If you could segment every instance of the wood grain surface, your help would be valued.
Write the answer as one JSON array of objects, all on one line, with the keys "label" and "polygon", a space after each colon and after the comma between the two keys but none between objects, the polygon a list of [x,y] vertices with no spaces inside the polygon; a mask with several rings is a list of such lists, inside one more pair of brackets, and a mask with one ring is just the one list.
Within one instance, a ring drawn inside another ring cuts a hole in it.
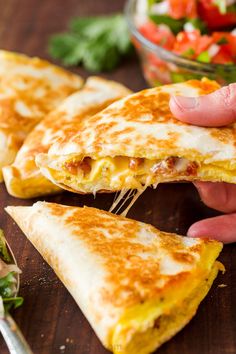
[{"label": "wood grain surface", "polygon": [[[8,205],[31,205],[35,200],[25,201],[11,197],[7,194],[4,185],[0,183],[0,227],[4,229],[6,236],[14,251],[22,272],[20,292],[25,301],[23,306],[13,312],[14,317],[32,348],[35,354],[103,354],[108,353],[99,342],[89,324],[80,311],[73,299],[41,257],[10,218],[4,211],[4,207]],[[103,14],[122,10],[125,1],[119,0],[7,0],[0,0],[0,42],[1,48],[38,56],[49,59],[47,53],[47,41],[50,34],[64,30],[71,16],[80,15]],[[219,276],[206,299],[202,303],[196,316],[184,329],[171,340],[159,349],[158,354],[236,354],[236,245],[227,245],[224,249],[220,258],[226,267],[227,271],[224,275]],[[193,222],[202,218],[217,215],[214,211],[209,209],[202,204],[192,184],[163,184],[155,190],[149,189],[144,193],[130,212],[129,216],[138,220],[151,223],[162,230],[176,232],[184,234]],[[138,90],[146,87],[137,58],[135,57],[123,63],[116,71],[102,76],[118,80],[134,90]],[[45,200],[64,204],[81,206],[85,204],[91,206],[108,209],[113,199],[113,195],[100,195],[95,199],[91,196],[78,196],[71,193],[65,193]],[[8,350],[0,337],[0,354],[7,354]],[[80,69],[73,69],[85,77],[89,74]],[[228,285],[223,288],[217,286],[222,283]]]}]

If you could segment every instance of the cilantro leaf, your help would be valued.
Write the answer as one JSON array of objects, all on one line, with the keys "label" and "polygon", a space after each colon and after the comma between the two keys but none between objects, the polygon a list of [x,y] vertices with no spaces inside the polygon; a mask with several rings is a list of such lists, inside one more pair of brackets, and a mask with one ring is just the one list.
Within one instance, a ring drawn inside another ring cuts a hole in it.
[{"label": "cilantro leaf", "polygon": [[191,58],[189,59],[194,58],[192,57],[196,54],[195,53],[194,49],[190,47],[190,48],[186,50],[186,51],[182,53],[182,57],[183,56],[187,58]]},{"label": "cilantro leaf", "polygon": [[226,37],[222,36],[217,42],[218,45],[224,45],[229,43]]},{"label": "cilantro leaf", "polygon": [[196,57],[197,61],[199,61],[205,63],[210,63],[211,59],[211,56],[210,58],[208,51],[203,51],[203,52],[199,54],[197,58]]},{"label": "cilantro leaf", "polygon": [[155,3],[160,3],[164,0],[147,0],[148,4],[148,8],[150,9]]},{"label": "cilantro leaf", "polygon": [[15,309],[19,307],[23,304],[24,300],[23,297],[13,297],[9,298],[3,298],[3,302],[5,311],[7,311],[7,312],[13,307]]},{"label": "cilantro leaf", "polygon": [[8,250],[3,231],[0,228],[0,260],[3,265],[6,264],[6,267],[9,267],[9,272],[4,276],[0,277],[0,311],[1,313],[2,303],[3,303],[5,311],[9,311],[9,309],[13,307],[16,308],[20,306],[23,302],[23,298],[15,296],[17,292],[17,273],[21,271],[16,266],[16,270],[10,271],[14,262],[11,255]]},{"label": "cilantro leaf", "polygon": [[124,18],[121,14],[111,15],[112,16],[77,17],[71,20],[69,27],[69,32],[55,35],[49,39],[49,54],[55,59],[60,59],[66,66],[81,64],[88,70],[96,72],[111,70],[117,66],[122,56],[128,55],[132,49],[132,45],[130,40],[127,26]]},{"label": "cilantro leaf", "polygon": [[16,285],[16,279],[12,271],[4,277],[0,278],[0,295],[3,299],[6,298],[12,297],[15,295]]},{"label": "cilantro leaf", "polygon": [[162,15],[150,14],[149,16],[151,20],[157,24],[164,24],[168,26],[174,34],[176,34],[181,31],[183,30],[183,28],[185,21],[184,19],[179,19],[181,20],[174,19],[171,17],[167,15]]},{"label": "cilantro leaf", "polygon": [[8,262],[12,262],[12,258],[9,253],[7,248],[5,239],[3,231],[0,228],[0,258],[2,258],[5,262],[10,263]]},{"label": "cilantro leaf", "polygon": [[193,26],[195,29],[199,29],[202,34],[206,34],[208,32],[206,23],[202,20],[199,18],[191,18],[186,20],[188,21],[186,22],[190,22]]},{"label": "cilantro leaf", "polygon": [[84,54],[83,63],[84,66],[87,70],[92,71],[99,72],[105,70],[105,71],[109,71],[116,67],[118,63],[119,58],[118,60],[119,55],[117,47],[115,46],[111,43],[107,42],[106,49],[105,51],[103,48],[104,39],[104,35],[100,37],[95,40],[88,43],[86,50]]},{"label": "cilantro leaf", "polygon": [[78,40],[77,36],[73,34],[68,33],[65,33],[61,34],[55,35],[50,38],[49,45],[49,54],[55,59],[60,59],[65,66],[72,66],[78,64],[82,61],[84,53],[86,47],[86,43],[84,39]]}]

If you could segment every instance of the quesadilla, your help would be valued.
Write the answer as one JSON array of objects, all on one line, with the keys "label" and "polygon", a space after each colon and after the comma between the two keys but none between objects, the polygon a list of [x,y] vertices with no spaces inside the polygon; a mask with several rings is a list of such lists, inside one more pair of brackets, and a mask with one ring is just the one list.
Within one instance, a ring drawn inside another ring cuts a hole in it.
[{"label": "quesadilla", "polygon": [[106,107],[113,102],[131,93],[132,92],[122,85],[113,81],[109,81],[98,77],[90,77],[86,82],[83,88],[79,91],[74,93],[68,97],[53,111],[35,127],[27,137],[17,155],[13,164],[3,169],[4,180],[8,191],[12,196],[23,198],[29,198],[58,192],[62,189],[52,183],[42,175],[35,163],[35,157],[40,153],[47,153],[51,145],[59,138],[77,133],[83,120],[87,120],[89,116],[93,115]]},{"label": "quesadilla", "polygon": [[26,136],[32,129],[47,113],[53,109],[67,96],[81,87],[82,83],[82,79],[78,76],[38,58],[30,58],[24,55],[0,50],[0,182],[2,179],[2,167],[13,162],[16,154]]},{"label": "quesadilla", "polygon": [[53,269],[72,295],[105,347],[117,354],[147,354],[152,352],[186,325],[195,314],[200,303],[208,292],[217,274],[219,269],[223,270],[223,266],[216,260],[222,248],[222,244],[214,240],[188,238],[173,234],[162,232],[150,225],[132,220],[93,208],[70,207],[53,203],[37,202],[31,207],[7,207],[6,210]]},{"label": "quesadilla", "polygon": [[205,79],[199,81],[193,80],[182,83],[163,86],[145,90],[126,97],[116,102],[94,116],[89,118],[76,134],[66,136],[59,140],[50,148],[48,153],[38,155],[36,161],[42,173],[54,183],[62,188],[79,193],[94,193],[102,191],[126,191],[130,189],[141,191],[147,186],[156,185],[161,182],[184,180],[221,181],[236,183],[236,164],[235,125],[219,128],[209,128],[193,126],[180,122],[172,116],[169,107],[170,95],[198,96],[210,93],[219,88],[216,82]]}]

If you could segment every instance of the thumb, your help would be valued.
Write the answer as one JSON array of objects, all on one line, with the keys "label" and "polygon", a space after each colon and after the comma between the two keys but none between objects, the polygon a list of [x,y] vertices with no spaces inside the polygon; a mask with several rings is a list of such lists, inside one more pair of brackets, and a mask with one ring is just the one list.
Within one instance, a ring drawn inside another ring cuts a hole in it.
[{"label": "thumb", "polygon": [[191,237],[202,237],[206,238],[215,239],[225,243],[231,243],[236,242],[236,214],[226,214],[228,215],[223,215],[202,220],[195,223],[189,228],[187,235]]},{"label": "thumb", "polygon": [[210,127],[224,126],[233,122],[236,121],[236,83],[224,87],[210,94],[198,97],[194,97],[172,96],[169,103],[171,111],[176,118],[186,123],[203,126]]}]

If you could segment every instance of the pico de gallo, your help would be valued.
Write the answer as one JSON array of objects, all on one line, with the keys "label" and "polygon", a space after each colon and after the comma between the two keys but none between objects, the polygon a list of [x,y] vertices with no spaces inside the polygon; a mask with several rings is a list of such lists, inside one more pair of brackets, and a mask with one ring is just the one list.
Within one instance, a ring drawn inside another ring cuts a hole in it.
[{"label": "pico de gallo", "polygon": [[[224,64],[229,66],[236,64],[236,0],[142,0],[146,2],[146,15],[138,26],[139,32],[150,41],[182,57],[203,63]],[[158,70],[161,68],[164,75],[160,81],[164,82],[175,81],[182,81],[180,77],[176,76],[176,80],[170,79],[164,70],[165,64],[162,60],[152,53],[149,53],[146,59],[146,66],[145,70],[149,70],[150,64],[153,72],[153,67],[158,66]]]}]

